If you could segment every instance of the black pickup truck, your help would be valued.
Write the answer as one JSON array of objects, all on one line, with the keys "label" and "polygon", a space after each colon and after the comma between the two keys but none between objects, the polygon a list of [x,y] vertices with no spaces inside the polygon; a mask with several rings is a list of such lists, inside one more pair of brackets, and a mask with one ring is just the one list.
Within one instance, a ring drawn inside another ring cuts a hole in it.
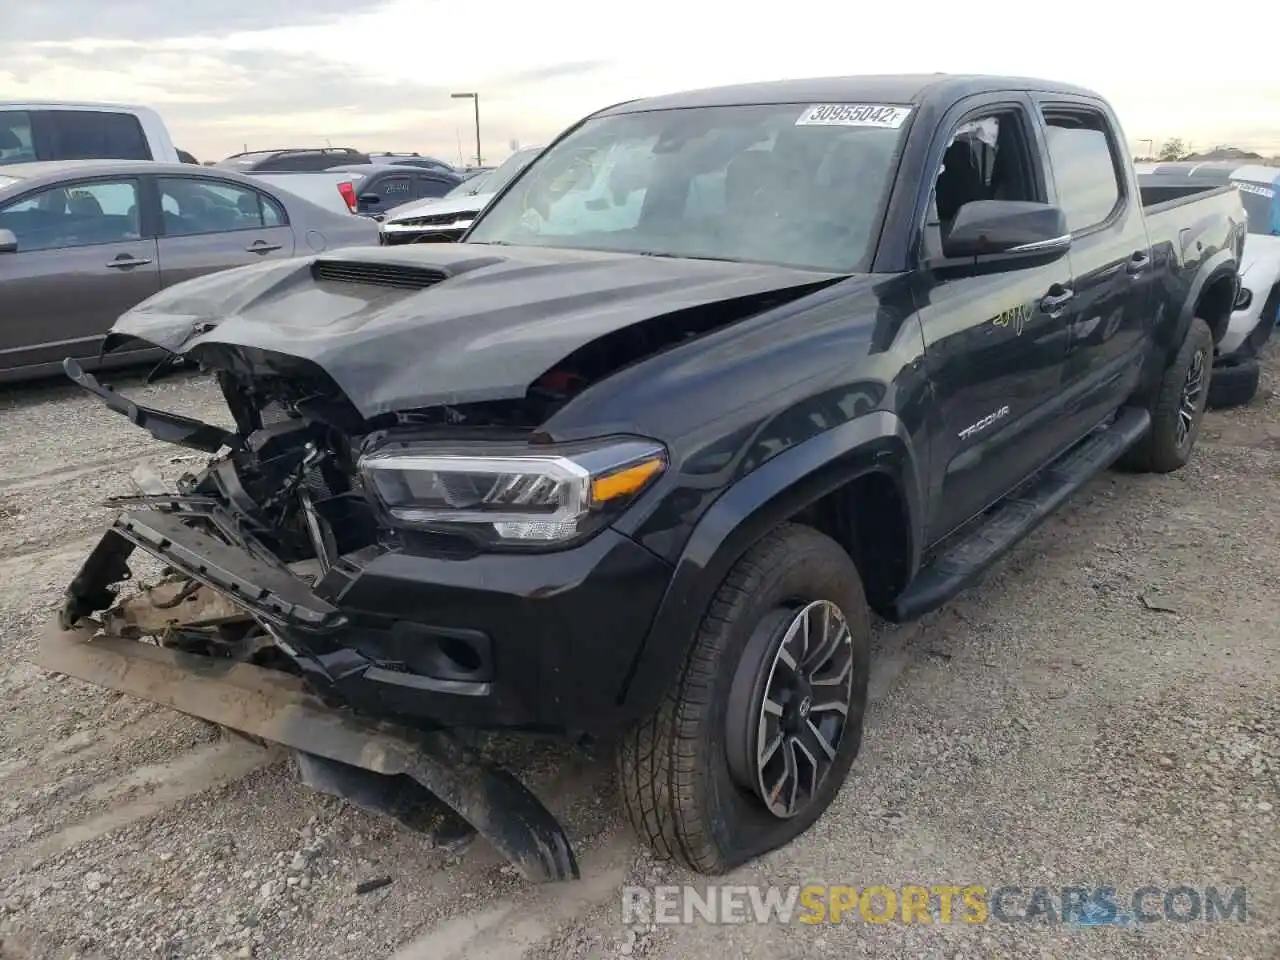
[{"label": "black pickup truck", "polygon": [[[1107,102],[1085,90],[1035,80],[934,75],[787,81],[698,91],[614,105],[575,124],[499,194],[460,244],[343,251],[238,269],[169,288],[120,318],[109,344],[140,338],[216,373],[237,426],[226,429],[132,403],[68,361],[69,376],[159,438],[210,453],[209,465],[169,487],[145,475],[74,581],[42,644],[42,664],[295,748],[307,782],[404,815],[401,788],[411,782],[442,801],[535,878],[577,875],[571,845],[548,810],[485,753],[476,728],[616,741],[621,796],[636,830],[661,853],[713,874],[791,840],[830,805],[860,748],[867,692],[870,614],[901,622],[935,608],[965,587],[1092,477],[1111,466],[1167,472],[1187,463],[1200,428],[1213,352],[1234,304],[1247,218],[1234,188],[1214,189],[1146,216],[1120,128]],[[169,578],[138,593],[122,590],[132,549],[163,560]]]}]

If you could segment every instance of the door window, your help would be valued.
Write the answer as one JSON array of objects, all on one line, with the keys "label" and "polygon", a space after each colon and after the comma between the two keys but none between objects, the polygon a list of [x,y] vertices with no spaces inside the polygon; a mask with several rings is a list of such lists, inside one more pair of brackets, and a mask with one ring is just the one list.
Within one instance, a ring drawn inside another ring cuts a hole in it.
[{"label": "door window", "polygon": [[1077,233],[1097,226],[1108,220],[1120,206],[1123,198],[1119,169],[1105,118],[1094,110],[1047,113],[1045,119],[1048,150],[1058,194],[1059,205],[1064,209],[1071,233]]},{"label": "door window", "polygon": [[133,180],[81,183],[51,188],[13,202],[0,209],[0,228],[12,230],[17,238],[19,252],[23,252],[132,241],[141,238],[138,211],[138,184]]},{"label": "door window", "polygon": [[431,177],[418,176],[415,181],[417,198],[437,198],[442,197],[450,191],[455,185],[452,181]]},{"label": "door window", "polygon": [[77,159],[108,159],[151,160],[152,154],[138,118],[131,114],[102,111],[54,110],[48,112],[52,156],[44,159],[70,160]]},{"label": "door window", "polygon": [[36,157],[33,142],[31,119],[26,111],[0,111],[0,165],[34,161]]},{"label": "door window", "polygon": [[925,225],[924,250],[926,259],[941,255],[941,237],[963,205],[977,200],[1000,200],[1044,202],[1044,196],[1031,159],[1032,155],[1022,114],[1015,110],[1003,110],[968,118],[955,129],[942,156]]},{"label": "door window", "polygon": [[272,199],[253,189],[236,184],[195,178],[177,177],[158,179],[165,236],[174,237],[257,229],[284,225],[288,221],[281,207]]}]

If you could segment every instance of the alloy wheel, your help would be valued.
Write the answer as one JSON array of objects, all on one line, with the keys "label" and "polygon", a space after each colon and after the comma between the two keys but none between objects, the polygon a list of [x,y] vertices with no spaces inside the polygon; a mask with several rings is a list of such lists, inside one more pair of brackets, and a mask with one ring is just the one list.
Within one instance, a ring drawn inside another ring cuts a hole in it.
[{"label": "alloy wheel", "polygon": [[1178,412],[1176,431],[1177,444],[1180,449],[1187,445],[1197,419],[1203,409],[1202,397],[1204,390],[1204,373],[1206,356],[1204,351],[1197,351],[1193,356],[1184,381]]},{"label": "alloy wheel", "polygon": [[852,690],[854,664],[852,638],[846,617],[836,604],[821,599],[807,604],[794,613],[774,654],[762,692],[755,707],[753,771],[756,791],[772,814],[784,819],[796,816],[814,799],[832,766],[843,737]]}]

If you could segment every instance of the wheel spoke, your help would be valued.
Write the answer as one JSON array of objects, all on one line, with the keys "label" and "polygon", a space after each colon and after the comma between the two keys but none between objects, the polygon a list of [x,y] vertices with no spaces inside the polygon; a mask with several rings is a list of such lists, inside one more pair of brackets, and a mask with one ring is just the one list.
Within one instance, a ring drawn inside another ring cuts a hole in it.
[{"label": "wheel spoke", "polygon": [[[804,758],[804,764],[809,770],[807,792],[807,799],[811,799],[816,794],[825,767],[813,753],[800,737],[794,737],[789,741],[793,751],[802,754]],[[798,787],[800,779],[799,762],[800,758],[796,756],[796,787]]]},{"label": "wheel spoke", "polygon": [[815,725],[811,719],[806,719],[801,735],[803,738],[802,743],[807,746],[811,744],[817,747],[816,756],[825,756],[827,760],[834,760],[836,749]]},{"label": "wheel spoke", "polygon": [[782,705],[770,698],[766,697],[761,710],[764,714],[781,717],[783,713]]},{"label": "wheel spoke", "polygon": [[813,677],[810,682],[813,687],[840,686],[845,685],[851,675],[853,666],[851,653],[844,658],[839,669],[835,674],[823,677]]},{"label": "wheel spoke", "polygon": [[810,716],[815,714],[836,713],[842,716],[847,716],[848,708],[845,703],[837,701],[828,701],[830,702],[814,703],[810,709]]},{"label": "wheel spoke", "polygon": [[851,640],[847,624],[841,619],[832,619],[830,612],[824,612],[825,619],[821,642],[814,651],[801,665],[801,670],[812,682],[813,676],[839,651],[841,643],[845,643]]},{"label": "wheel spoke", "polygon": [[758,760],[759,768],[764,769],[776,753],[778,749],[782,744],[784,740],[784,734],[780,729],[777,734],[765,747],[761,752]]},{"label": "wheel spoke", "polygon": [[[784,769],[770,790],[768,796],[768,803],[771,808],[780,809],[783,816],[789,816],[794,808],[797,795],[798,781],[798,772],[794,746],[794,737],[786,741],[783,751]],[[785,804],[781,802],[784,792],[788,795]]]}]

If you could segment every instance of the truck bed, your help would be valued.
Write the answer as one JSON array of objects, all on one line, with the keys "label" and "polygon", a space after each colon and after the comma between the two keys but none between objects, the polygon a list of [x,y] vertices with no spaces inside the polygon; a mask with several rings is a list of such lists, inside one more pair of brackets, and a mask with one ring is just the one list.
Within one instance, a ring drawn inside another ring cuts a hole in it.
[{"label": "truck bed", "polygon": [[[1206,184],[1202,182],[1189,182],[1184,179],[1169,178],[1169,183],[1140,182],[1140,197],[1145,214],[1149,217],[1154,214],[1206,200],[1211,196],[1227,193],[1236,189],[1233,185]],[[1155,177],[1142,177],[1139,181],[1148,181],[1161,178]]]}]

